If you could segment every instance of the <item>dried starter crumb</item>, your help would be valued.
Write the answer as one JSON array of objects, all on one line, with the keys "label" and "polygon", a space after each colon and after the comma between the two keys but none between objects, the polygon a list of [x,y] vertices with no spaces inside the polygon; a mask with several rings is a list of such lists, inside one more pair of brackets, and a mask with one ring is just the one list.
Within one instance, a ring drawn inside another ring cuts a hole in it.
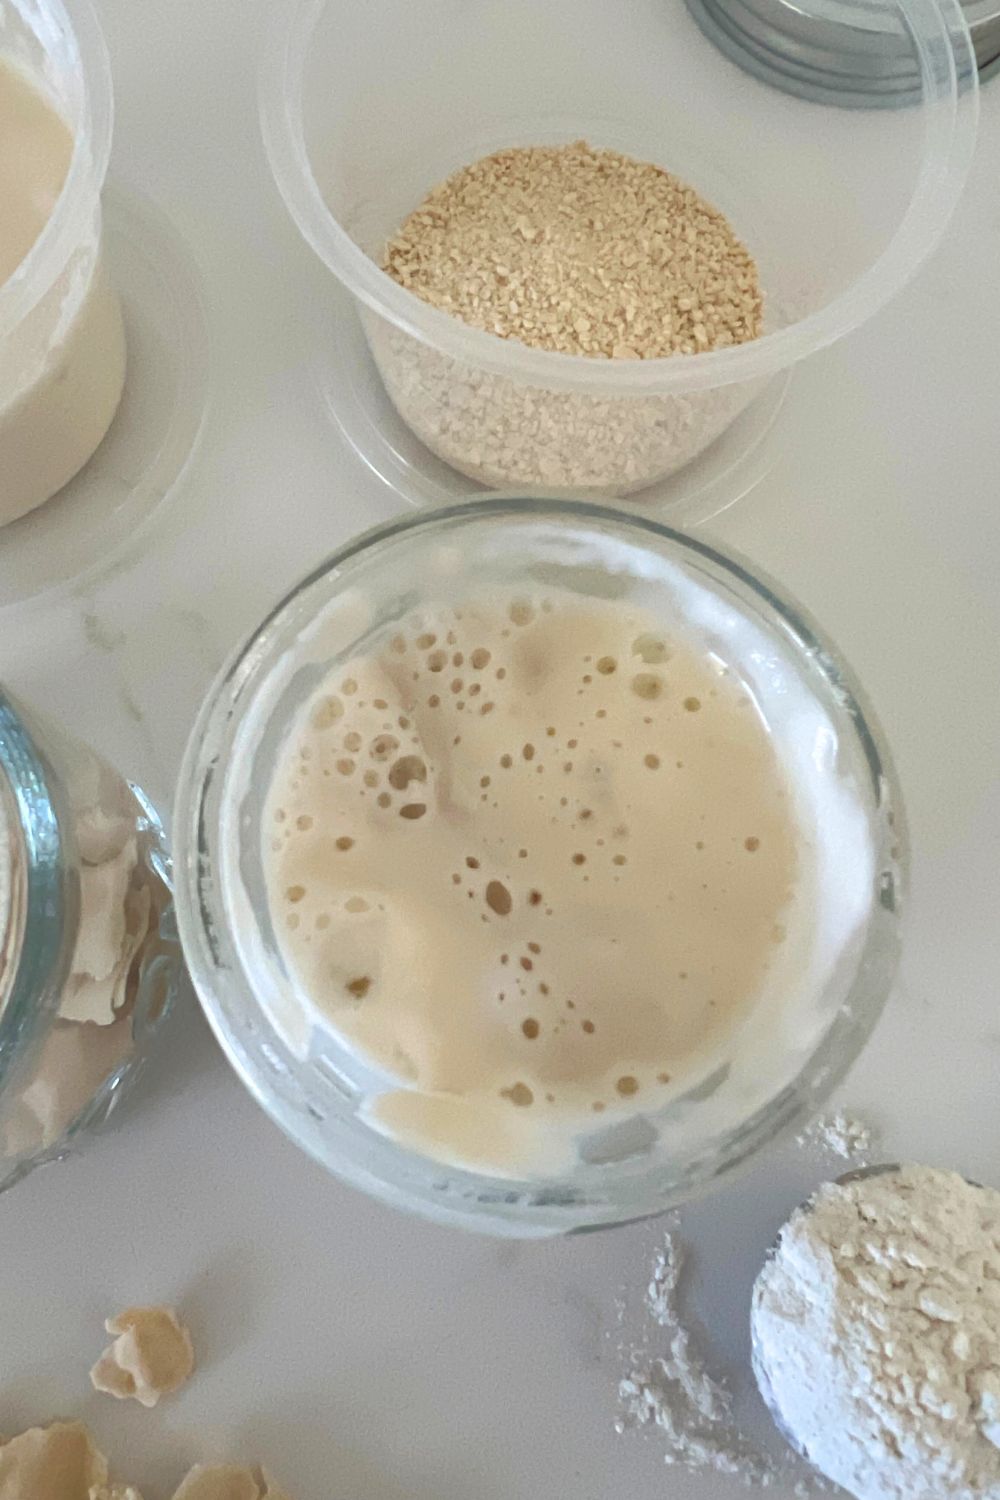
[{"label": "dried starter crumb", "polygon": [[[84,746],[60,741],[68,768],[67,789],[72,828],[80,856],[78,917],[75,943],[61,991],[57,1016],[44,1038],[33,1065],[18,1089],[4,1096],[0,1119],[0,1155],[26,1160],[56,1145],[135,1051],[134,1008],[142,976],[160,945],[160,921],[168,894],[149,864],[149,836],[141,829],[142,816],[130,786]],[[0,867],[9,836],[0,819]],[[0,868],[0,912],[4,911],[4,877]]]},{"label": "dried starter crumb", "polygon": [[569,146],[510,148],[472,163],[439,184],[407,219],[385,249],[384,270],[423,300],[477,328],[535,347],[569,354],[618,359],[647,359],[733,346],[760,335],[763,304],[754,260],[724,217],[691,188],[660,167],[579,141]]},{"label": "dried starter crumb", "polygon": [[43,1428],[32,1428],[0,1445],[0,1500],[86,1500],[94,1500],[107,1494],[108,1467],[105,1458],[96,1448],[87,1429],[79,1422],[62,1423],[58,1422]]},{"label": "dried starter crumb", "polygon": [[[87,1428],[81,1422],[55,1423],[46,1427],[30,1429],[5,1442],[0,1438],[0,1500],[143,1500],[138,1488],[124,1483],[110,1482],[107,1459],[96,1447]],[[197,1465],[191,1469],[174,1494],[173,1500],[291,1500],[263,1468],[230,1465]]]},{"label": "dried starter crumb", "polygon": [[265,1470],[229,1465],[199,1465],[192,1468],[175,1493],[173,1500],[289,1500],[287,1494],[276,1486]]},{"label": "dried starter crumb", "polygon": [[177,1390],[190,1376],[194,1368],[194,1357],[190,1335],[171,1308],[160,1306],[130,1308],[106,1322],[107,1332],[118,1336],[89,1373],[94,1388],[120,1399],[134,1398],[146,1407],[154,1407],[162,1396]]}]

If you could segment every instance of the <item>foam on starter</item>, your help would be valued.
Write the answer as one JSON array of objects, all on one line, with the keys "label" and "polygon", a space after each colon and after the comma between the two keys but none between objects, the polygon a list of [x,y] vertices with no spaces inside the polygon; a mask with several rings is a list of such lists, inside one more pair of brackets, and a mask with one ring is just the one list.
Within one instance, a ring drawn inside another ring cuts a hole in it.
[{"label": "foam on starter", "polygon": [[806,973],[820,933],[813,835],[760,707],[740,675],[697,637],[665,632],[640,604],[602,602],[553,589],[529,598],[485,591],[472,602],[433,606],[320,682],[285,738],[265,807],[262,854],[274,931],[286,966],[313,1024],[325,1027],[380,1080],[364,1107],[376,1128],[445,1163],[517,1176],[569,1169],[582,1135],[627,1116],[653,1113],[712,1071],[750,1010]]}]

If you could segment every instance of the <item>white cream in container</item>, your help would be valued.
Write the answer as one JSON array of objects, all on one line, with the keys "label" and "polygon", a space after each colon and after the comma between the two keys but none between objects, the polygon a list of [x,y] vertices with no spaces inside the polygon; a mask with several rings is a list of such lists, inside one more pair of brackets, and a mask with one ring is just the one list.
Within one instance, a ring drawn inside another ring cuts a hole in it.
[{"label": "white cream in container", "polygon": [[28,6],[21,0],[0,0],[0,331],[0,527],[19,518],[53,496],[87,463],[106,433],[120,401],[125,375],[125,340],[119,303],[108,283],[103,258],[100,194],[107,165],[111,130],[111,90],[107,56],[95,18],[84,0],[73,0],[72,17],[58,0]]}]

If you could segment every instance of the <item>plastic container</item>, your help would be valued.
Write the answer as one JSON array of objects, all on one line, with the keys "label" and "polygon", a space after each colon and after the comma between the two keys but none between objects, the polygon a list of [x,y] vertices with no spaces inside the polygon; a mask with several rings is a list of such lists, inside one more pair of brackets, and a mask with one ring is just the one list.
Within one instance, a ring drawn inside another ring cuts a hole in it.
[{"label": "plastic container", "polygon": [[[189,968],[210,1023],[246,1087],[292,1138],[327,1168],[379,1198],[441,1221],[510,1236],[544,1236],[650,1215],[709,1187],[793,1123],[815,1112],[843,1075],[869,1034],[891,985],[897,959],[899,902],[905,851],[898,792],[875,727],[838,658],[791,605],[748,567],[655,522],[578,502],[481,498],[456,507],[425,510],[353,541],[294,589],[226,665],[203,707],[184,758],[174,823],[178,920]],[[277,944],[266,891],[262,851],[273,835],[263,810],[284,737],[301,704],[329,671],[398,631],[400,619],[449,599],[466,601],[486,581],[517,595],[551,584],[611,599],[641,592],[648,608],[672,609],[679,578],[709,593],[707,644],[726,660],[734,630],[759,629],[747,681],[767,684],[774,660],[785,662],[784,689],[794,684],[821,705],[836,737],[836,776],[850,787],[871,853],[871,884],[855,891],[859,923],[823,978],[799,983],[779,1021],[758,1019],[737,1034],[711,1077],[630,1123],[630,1136],[582,1141],[573,1167],[558,1176],[523,1180],[448,1167],[379,1133],[365,1112],[366,1099],[386,1086],[333,1033],[309,1025]]]},{"label": "plastic container", "polygon": [[[919,106],[891,114],[847,111],[794,99],[740,72],[704,37],[680,0],[486,0],[457,8],[447,0],[381,0],[349,8],[324,0],[283,0],[264,53],[261,100],[264,136],[277,183],[302,234],[354,297],[384,385],[405,421],[432,452],[483,485],[612,496],[636,491],[678,470],[705,450],[777,374],[866,321],[906,283],[941,235],[962,188],[976,135],[976,67],[958,0],[887,0],[909,39],[923,88]],[[549,353],[476,330],[418,300],[379,269],[384,242],[431,187],[460,166],[503,146],[566,142],[579,138],[654,161],[683,178],[723,211],[757,258],[766,305],[764,337],[740,347],[655,361],[607,361]]]},{"label": "plastic container", "polygon": [[47,611],[69,589],[92,585],[150,546],[146,529],[176,493],[194,460],[211,401],[208,323],[202,281],[184,240],[156,204],[117,179],[102,195],[103,255],[122,308],[128,353],[128,379],[110,429],[86,467],[62,489],[54,500],[0,529],[0,633],[6,627],[7,609]]},{"label": "plastic container", "polygon": [[12,1184],[34,1166],[61,1156],[90,1129],[108,1120],[137,1076],[180,984],[183,964],[173,920],[168,867],[159,820],[142,793],[83,745],[40,720],[0,691],[0,1190]]},{"label": "plastic container", "polygon": [[55,108],[74,133],[74,148],[66,180],[52,215],[26,257],[0,289],[0,527],[55,495],[92,456],[110,425],[122,393],[125,369],[124,333],[119,306],[103,272],[100,194],[108,166],[112,125],[112,97],[109,61],[95,14],[84,0],[0,0],[0,65],[20,71]]}]

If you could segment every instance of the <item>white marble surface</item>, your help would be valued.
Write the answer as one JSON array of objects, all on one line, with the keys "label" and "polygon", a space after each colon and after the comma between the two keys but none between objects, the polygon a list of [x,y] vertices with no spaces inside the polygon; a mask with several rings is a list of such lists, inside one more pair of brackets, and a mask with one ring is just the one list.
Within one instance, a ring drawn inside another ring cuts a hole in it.
[{"label": "white marble surface", "polygon": [[[150,1500],[164,1500],[187,1461],[240,1454],[265,1460],[300,1500],[535,1500],[542,1495],[720,1500],[743,1491],[727,1479],[664,1470],[658,1441],[613,1433],[620,1344],[640,1327],[634,1306],[619,1329],[615,1299],[637,1300],[659,1232],[656,1224],[544,1246],[490,1243],[406,1220],[340,1187],[297,1153],[240,1090],[193,1008],[182,1017],[121,1126],[69,1163],[37,1173],[0,1203],[1,1432],[58,1414],[83,1414]],[[771,473],[712,529],[779,576],[822,620],[855,665],[889,732],[908,798],[915,855],[904,981],[841,1097],[882,1127],[884,1152],[948,1164],[1000,1185],[1000,925],[1000,486],[1000,280],[996,273],[1000,225],[1000,82],[985,91],[981,140],[970,188],[947,242],[915,284],[870,326],[801,370],[781,419]],[[185,480],[108,574],[48,603],[0,612],[0,673],[167,801],[192,715],[223,654],[321,553],[399,502],[338,445],[309,375],[325,278],[287,220],[259,149],[253,85],[254,25],[267,5],[178,0],[167,7],[103,0],[119,98],[114,177],[150,195],[174,224],[204,282],[217,391]],[[695,1251],[695,1296],[718,1368],[746,1384],[746,1295],[762,1255],[785,1213],[816,1180],[818,1164],[789,1146],[761,1160],[741,1182],[684,1216]],[[130,1300],[177,1299],[190,1315],[202,1368],[189,1390],[151,1415],[90,1394],[85,1371],[102,1346],[102,1318]]]}]

